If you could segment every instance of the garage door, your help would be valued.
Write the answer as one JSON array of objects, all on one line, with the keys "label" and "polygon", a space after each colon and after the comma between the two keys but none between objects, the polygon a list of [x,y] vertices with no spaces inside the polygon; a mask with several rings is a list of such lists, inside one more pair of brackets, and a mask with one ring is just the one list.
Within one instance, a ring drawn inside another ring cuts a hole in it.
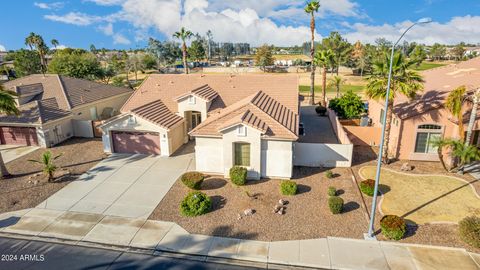
[{"label": "garage door", "polygon": [[38,146],[38,141],[36,132],[36,128],[26,127],[0,127],[0,138],[1,144],[14,145],[19,145]]},{"label": "garage door", "polygon": [[112,135],[113,149],[115,153],[127,153],[150,154],[160,154],[160,141],[159,134],[152,132],[136,132],[116,131],[112,131]]}]

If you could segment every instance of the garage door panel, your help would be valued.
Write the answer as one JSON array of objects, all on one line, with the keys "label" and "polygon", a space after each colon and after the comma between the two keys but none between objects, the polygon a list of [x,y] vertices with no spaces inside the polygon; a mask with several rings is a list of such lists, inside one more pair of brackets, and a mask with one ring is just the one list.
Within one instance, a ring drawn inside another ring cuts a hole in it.
[{"label": "garage door panel", "polygon": [[0,127],[0,139],[2,144],[19,145],[38,146],[38,140],[35,128],[25,127]]},{"label": "garage door panel", "polygon": [[149,154],[160,154],[160,141],[158,133],[150,132],[130,132],[116,131],[112,131],[112,139],[114,151],[116,153],[126,153]]}]

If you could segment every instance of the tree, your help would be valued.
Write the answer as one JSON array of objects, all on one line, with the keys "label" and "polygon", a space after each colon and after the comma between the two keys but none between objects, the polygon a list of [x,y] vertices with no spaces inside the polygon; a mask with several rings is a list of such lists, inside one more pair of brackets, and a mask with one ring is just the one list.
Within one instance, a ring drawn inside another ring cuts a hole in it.
[{"label": "tree", "polygon": [[155,69],[157,64],[155,57],[150,54],[144,54],[142,58],[142,64],[145,69]]},{"label": "tree", "polygon": [[[15,100],[16,93],[9,91],[5,90],[1,84],[0,85],[0,113],[8,115],[19,115],[19,111]],[[1,155],[0,156],[0,172],[1,176],[0,176],[2,179],[10,175],[6,167],[3,159]]]},{"label": "tree", "polygon": [[[381,154],[385,163],[389,163],[388,154],[390,133],[393,111],[393,102],[396,96],[400,94],[412,99],[414,98],[419,91],[423,90],[423,79],[421,75],[412,69],[412,67],[415,63],[415,61],[406,59],[402,53],[398,52],[394,54],[392,70],[392,77],[390,94],[388,98],[389,102],[386,114],[386,124],[385,131],[384,152]],[[367,97],[377,100],[385,100],[386,96],[390,62],[390,56],[387,52],[384,56],[382,61],[376,61],[373,66],[373,74],[368,78],[368,82],[366,88],[366,93]]]},{"label": "tree", "polygon": [[26,76],[32,74],[37,74],[42,72],[41,62],[37,52],[32,50],[20,49],[13,54],[13,63],[16,75],[20,77]]},{"label": "tree", "polygon": [[53,45],[56,51],[58,44],[59,46],[59,41],[56,39],[52,39],[51,41],[52,47]]},{"label": "tree", "polygon": [[448,111],[455,117],[457,118],[459,130],[459,137],[462,142],[464,141],[464,137],[465,137],[464,133],[463,114],[463,106],[465,99],[466,86],[461,86],[457,88],[450,92],[445,102],[445,106]]},{"label": "tree", "polygon": [[445,148],[454,146],[453,145],[453,140],[449,139],[441,139],[443,138],[436,140],[432,141],[432,146],[437,148],[437,153],[442,166],[443,167],[445,171],[449,172],[451,170],[447,168],[447,167],[444,160],[443,152]]},{"label": "tree", "polygon": [[102,69],[99,62],[95,56],[83,50],[78,50],[67,49],[63,50],[60,50],[56,52],[48,67],[48,71],[51,73],[55,73],[72,77],[77,78],[94,80],[102,77]]},{"label": "tree", "polygon": [[315,104],[314,100],[315,78],[315,66],[314,62],[315,54],[315,13],[319,11],[320,5],[319,1],[314,0],[310,0],[306,5],[304,9],[306,13],[310,14],[311,19],[310,20],[311,41],[310,46],[311,68],[311,79],[310,94],[311,98],[310,101],[310,105],[314,105]]},{"label": "tree", "polygon": [[37,52],[40,59],[41,67],[41,71],[43,74],[47,70],[47,66],[46,62],[45,57],[49,50],[42,37],[42,36],[36,34],[32,32],[31,32],[27,38],[25,40],[25,44],[29,46],[31,50],[35,49]]},{"label": "tree", "polygon": [[135,77],[135,83],[139,82],[138,81],[138,71],[143,70],[144,68],[142,59],[139,54],[135,53],[130,55],[129,54],[126,64],[128,68],[127,69],[127,74],[130,70],[134,71]]},{"label": "tree", "polygon": [[264,44],[264,45],[258,48],[255,57],[255,64],[256,66],[260,66],[263,71],[265,72],[266,70],[266,66],[271,66],[274,64],[274,60],[272,52],[272,47],[266,44]]},{"label": "tree", "polygon": [[329,49],[327,50],[322,50],[320,51],[315,55],[314,64],[322,67],[323,68],[322,77],[323,81],[322,82],[322,97],[321,104],[322,106],[326,106],[326,94],[327,74],[327,70],[334,65],[334,56],[333,52]]},{"label": "tree", "polygon": [[50,151],[45,151],[42,155],[40,160],[28,160],[31,162],[37,163],[42,165],[44,174],[48,177],[48,182],[50,182],[53,180],[55,171],[57,170],[57,166],[53,162],[61,156],[61,154],[54,157]]},{"label": "tree", "polygon": [[465,165],[470,163],[474,161],[480,160],[480,150],[474,145],[470,145],[461,141],[457,140],[456,140],[452,142],[453,146],[452,148],[453,148],[452,152],[453,156],[459,159],[459,163],[457,167],[458,171],[461,173],[463,173]]},{"label": "tree", "polygon": [[174,64],[176,60],[180,57],[182,53],[179,48],[179,44],[175,42],[167,41],[161,42],[155,39],[150,38],[148,44],[147,51],[151,53],[155,56],[157,60],[159,65],[163,65],[165,66]]},{"label": "tree", "polygon": [[361,97],[353,92],[352,90],[348,90],[346,93],[339,98],[337,98],[330,100],[329,107],[336,112],[338,116],[342,118],[351,119],[358,118],[361,114],[365,112],[365,107]]},{"label": "tree", "polygon": [[430,57],[434,60],[440,60],[444,58],[446,54],[446,48],[445,46],[438,43],[435,43],[430,49]]},{"label": "tree", "polygon": [[462,42],[454,47],[451,52],[457,61],[458,61],[462,60],[464,56],[466,51],[465,47],[465,43]]},{"label": "tree", "polygon": [[97,50],[94,44],[91,44],[90,47],[90,52],[94,54],[97,54]]},{"label": "tree", "polygon": [[188,50],[188,54],[191,59],[195,61],[200,61],[204,59],[205,59],[205,49],[203,45],[203,42],[199,39],[193,41],[192,42],[189,49]]},{"label": "tree", "polygon": [[329,36],[322,41],[322,46],[326,49],[330,49],[334,56],[334,66],[336,69],[336,74],[339,75],[339,67],[347,61],[351,51],[351,45],[337,32],[331,32]]},{"label": "tree", "polygon": [[354,44],[351,56],[351,60],[353,60],[354,64],[355,67],[360,70],[360,76],[363,77],[364,71],[367,65],[367,55],[365,50],[365,46],[359,41],[358,41]]},{"label": "tree", "polygon": [[473,105],[470,113],[470,117],[468,126],[467,130],[467,134],[465,140],[465,144],[470,144],[471,140],[472,133],[476,118],[477,115],[478,105],[480,102],[480,89],[476,89],[472,96]]},{"label": "tree", "polygon": [[417,61],[416,66],[419,67],[422,62],[427,58],[427,53],[424,46],[422,45],[416,45],[412,52],[411,51],[410,57],[411,59]]},{"label": "tree", "polygon": [[173,37],[181,40],[182,42],[182,57],[185,75],[189,73],[187,62],[187,49],[186,40],[190,39],[193,35],[192,31],[186,30],[183,26],[180,30],[180,31],[174,33],[173,36]]},{"label": "tree", "polygon": [[328,84],[330,87],[334,87],[336,90],[336,96],[337,98],[340,96],[340,92],[341,84],[342,86],[345,82],[345,80],[342,76],[336,75],[332,77],[331,77]]}]

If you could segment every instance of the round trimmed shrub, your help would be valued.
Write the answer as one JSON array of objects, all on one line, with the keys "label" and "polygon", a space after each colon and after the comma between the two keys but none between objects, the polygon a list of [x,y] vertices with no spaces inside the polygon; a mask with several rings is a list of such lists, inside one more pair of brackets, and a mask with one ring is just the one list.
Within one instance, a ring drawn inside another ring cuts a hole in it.
[{"label": "round trimmed shrub", "polygon": [[336,188],[332,186],[330,186],[329,188],[328,186],[327,194],[330,196],[336,196]]},{"label": "round trimmed shrub", "polygon": [[205,177],[202,173],[198,172],[186,172],[188,173],[184,173],[181,177],[181,180],[184,185],[191,189],[197,190],[200,189],[201,185],[203,182]]},{"label": "round trimmed shrub", "polygon": [[185,216],[192,217],[202,215],[206,213],[210,210],[211,204],[211,199],[204,193],[197,191],[193,191],[188,194],[180,204],[180,208],[181,214]]},{"label": "round trimmed shrub", "polygon": [[297,186],[296,182],[289,180],[283,180],[281,183],[281,193],[284,195],[295,195],[297,192]]},{"label": "round trimmed shrub", "polygon": [[370,179],[366,179],[368,180],[361,181],[360,184],[360,189],[362,192],[363,193],[368,196],[372,196],[374,195],[375,181],[376,180]]},{"label": "round trimmed shrub", "polygon": [[480,217],[476,216],[468,216],[470,217],[466,217],[459,222],[459,232],[462,240],[466,243],[474,247],[479,248],[480,248]]},{"label": "round trimmed shrub", "polygon": [[239,166],[235,166],[230,169],[229,174],[230,178],[232,182],[233,183],[238,186],[242,186],[245,185],[247,177],[247,169],[244,167]]},{"label": "round trimmed shrub", "polygon": [[382,229],[382,234],[389,239],[398,240],[402,239],[406,232],[406,224],[404,219],[398,216],[394,215],[385,215],[380,221],[381,231]]},{"label": "round trimmed shrub", "polygon": [[334,177],[334,173],[330,170],[329,170],[325,172],[325,176],[329,179],[335,178]]},{"label": "round trimmed shrub", "polygon": [[338,214],[342,212],[344,201],[341,197],[335,196],[330,196],[328,200],[328,205],[330,210],[332,214]]}]

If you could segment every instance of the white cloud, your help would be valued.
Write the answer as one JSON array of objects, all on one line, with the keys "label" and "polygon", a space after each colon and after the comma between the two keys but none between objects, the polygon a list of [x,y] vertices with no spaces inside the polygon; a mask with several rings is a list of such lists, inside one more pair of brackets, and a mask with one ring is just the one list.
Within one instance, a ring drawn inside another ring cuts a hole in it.
[{"label": "white cloud", "polygon": [[122,0],[84,0],[84,2],[92,2],[98,5],[107,6],[117,5],[123,3],[121,2],[125,2]]},{"label": "white cloud", "polygon": [[70,47],[62,44],[59,45],[55,48],[59,50],[68,48]]},{"label": "white cloud", "polygon": [[[449,44],[457,44],[462,41],[475,44],[479,42],[480,28],[476,27],[480,24],[480,16],[455,17],[445,23],[434,22],[426,25],[420,25],[410,30],[404,40],[413,41],[430,45],[434,43]],[[372,43],[378,38],[385,38],[391,41],[395,41],[407,27],[411,25],[412,21],[405,21],[397,24],[370,25],[358,23],[349,26],[350,32],[346,34],[346,38],[351,42],[360,41],[368,43]]]},{"label": "white cloud", "polygon": [[34,6],[35,6],[41,9],[51,9],[55,10],[60,9],[64,7],[64,3],[62,2],[45,3],[43,2],[34,2]]},{"label": "white cloud", "polygon": [[117,33],[113,35],[113,38],[114,44],[118,44],[127,45],[131,44],[131,41],[127,38],[121,34],[119,33]]},{"label": "white cloud", "polygon": [[6,51],[6,50],[5,46],[4,46],[0,44],[0,51]]},{"label": "white cloud", "polygon": [[108,24],[103,26],[99,26],[98,29],[104,33],[106,35],[110,36],[114,34],[113,29],[113,25],[112,23],[108,23]]},{"label": "white cloud", "polygon": [[70,24],[82,26],[90,25],[90,24],[104,20],[101,17],[97,16],[93,16],[86,14],[78,12],[70,12],[66,14],[61,16],[59,15],[46,15],[43,17],[49,20]]}]

